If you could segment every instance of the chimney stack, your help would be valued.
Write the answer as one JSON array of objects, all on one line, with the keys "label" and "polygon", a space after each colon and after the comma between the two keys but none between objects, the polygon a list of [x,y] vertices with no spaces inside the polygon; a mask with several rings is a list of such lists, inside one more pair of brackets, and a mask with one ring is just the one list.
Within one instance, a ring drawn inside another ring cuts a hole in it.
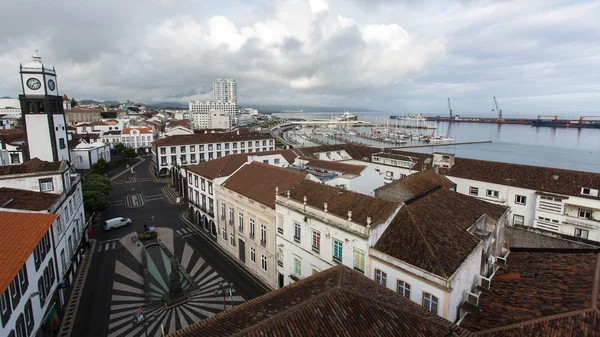
[{"label": "chimney stack", "polygon": [[370,228],[371,220],[372,222],[371,217],[367,217],[366,222],[367,220],[367,228]]},{"label": "chimney stack", "polygon": [[352,211],[349,210],[348,213],[348,221],[352,221]]}]

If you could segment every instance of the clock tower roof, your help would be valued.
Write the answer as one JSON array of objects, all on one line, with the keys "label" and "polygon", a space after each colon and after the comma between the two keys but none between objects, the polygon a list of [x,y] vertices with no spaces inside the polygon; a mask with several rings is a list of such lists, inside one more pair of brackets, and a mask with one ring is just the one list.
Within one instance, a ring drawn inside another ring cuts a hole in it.
[{"label": "clock tower roof", "polygon": [[42,58],[38,55],[36,51],[32,57],[32,62],[25,64],[27,65],[21,66],[22,70],[26,70],[38,72],[44,72],[55,73],[54,69],[49,68],[44,66],[42,62]]}]

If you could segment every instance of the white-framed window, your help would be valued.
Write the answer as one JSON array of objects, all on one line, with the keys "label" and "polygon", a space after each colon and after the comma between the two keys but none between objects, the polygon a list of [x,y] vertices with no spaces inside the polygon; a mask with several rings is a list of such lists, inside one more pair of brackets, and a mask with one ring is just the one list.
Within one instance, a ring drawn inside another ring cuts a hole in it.
[{"label": "white-framed window", "polygon": [[364,273],[365,267],[365,256],[364,252],[355,249],[354,252],[354,269],[361,272],[362,273]]},{"label": "white-framed window", "polygon": [[522,215],[514,214],[513,217],[513,224],[518,225],[524,225],[524,216]]},{"label": "white-framed window", "polygon": [[437,314],[438,310],[438,298],[435,296],[429,293],[425,292],[423,292],[422,305],[427,310]]},{"label": "white-framed window", "polygon": [[230,233],[230,246],[233,246],[231,247],[235,246],[235,237],[233,233]]},{"label": "white-framed window", "polygon": [[222,228],[222,238],[225,242],[227,239],[227,233],[225,229],[226,228]]},{"label": "white-framed window", "polygon": [[410,288],[411,290],[410,284],[407,283],[401,280],[397,280],[397,291],[398,293],[406,298],[410,299]]},{"label": "white-framed window", "polygon": [[261,269],[266,272],[267,272],[267,257],[265,255],[261,255]]},{"label": "white-framed window", "polygon": [[574,236],[579,238],[588,239],[589,235],[589,230],[582,229],[578,228],[575,228],[575,231]]},{"label": "white-framed window", "polygon": [[579,217],[582,218],[588,219],[592,219],[592,211],[588,209],[579,209]]},{"label": "white-framed window", "polygon": [[255,220],[252,218],[250,218],[249,223],[250,229],[249,227],[250,236],[253,237],[254,237],[255,233]]},{"label": "white-framed window", "polygon": [[251,247],[250,250],[250,258],[253,263],[257,262],[256,261],[256,251],[254,247]]},{"label": "white-framed window", "polygon": [[221,206],[221,218],[224,219],[225,219],[226,213],[226,207],[225,203],[222,203]]},{"label": "white-framed window", "polygon": [[261,224],[260,227],[260,239],[261,243],[266,244],[266,226],[263,224]]},{"label": "white-framed window", "polygon": [[320,232],[315,230],[313,230],[312,233],[312,250],[316,252],[320,252],[320,238],[321,240]]},{"label": "white-framed window", "polygon": [[275,158],[274,160],[274,164],[276,165],[280,164],[280,159],[279,158]]},{"label": "white-framed window", "polygon": [[300,223],[296,222],[294,222],[294,241],[298,243],[302,242],[301,241],[301,227]]},{"label": "white-framed window", "polygon": [[520,195],[516,195],[515,198],[515,203],[521,205],[526,205],[527,197],[525,196]]},{"label": "white-framed window", "polygon": [[239,213],[238,215],[239,225],[239,231],[243,231],[244,225],[244,217],[243,213]]},{"label": "white-framed window", "polygon": [[294,258],[294,273],[295,275],[300,277],[302,275],[301,266],[301,260],[297,259],[299,258]]},{"label": "white-framed window", "polygon": [[43,179],[39,179],[39,181],[40,191],[44,192],[48,191],[52,191],[54,190],[53,185],[53,179],[51,178],[45,178]]},{"label": "white-framed window", "polygon": [[343,259],[343,245],[342,241],[335,239],[333,241],[333,258],[334,262],[336,262],[341,263]]},{"label": "white-framed window", "polygon": [[279,234],[283,234],[283,225],[284,219],[282,214],[277,214],[277,230]]},{"label": "white-framed window", "polygon": [[233,224],[234,220],[234,211],[233,207],[230,207],[229,210],[229,218],[230,224]]},{"label": "white-framed window", "polygon": [[477,196],[478,194],[479,188],[477,187],[470,186],[469,189],[469,194],[472,195]]},{"label": "white-framed window", "polygon": [[499,196],[499,192],[495,190],[488,190],[490,189],[486,190],[486,195],[487,197],[498,198]]},{"label": "white-framed window", "polygon": [[374,280],[379,284],[385,287],[386,287],[387,281],[387,274],[381,270],[377,269],[375,269],[375,275]]}]

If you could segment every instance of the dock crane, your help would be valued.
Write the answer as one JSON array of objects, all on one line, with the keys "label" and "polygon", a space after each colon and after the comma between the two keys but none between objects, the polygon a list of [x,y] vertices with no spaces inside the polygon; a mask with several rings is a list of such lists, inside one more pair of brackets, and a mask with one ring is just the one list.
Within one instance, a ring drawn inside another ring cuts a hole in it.
[{"label": "dock crane", "polygon": [[453,115],[451,107],[450,98],[448,98],[448,102],[449,112],[450,119],[452,119]]},{"label": "dock crane", "polygon": [[497,122],[501,123],[502,122],[504,121],[502,115],[502,111],[499,107],[495,96],[493,97],[495,106],[495,110],[493,108],[492,111],[495,111],[496,111],[498,115]]},{"label": "dock crane", "polygon": [[580,116],[579,121],[579,123],[582,123],[584,118],[600,118],[600,116]]}]

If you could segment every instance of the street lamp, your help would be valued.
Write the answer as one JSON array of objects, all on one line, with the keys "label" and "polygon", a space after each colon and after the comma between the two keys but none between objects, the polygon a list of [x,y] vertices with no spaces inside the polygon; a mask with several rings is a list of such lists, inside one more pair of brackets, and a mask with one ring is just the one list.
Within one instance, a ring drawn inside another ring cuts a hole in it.
[{"label": "street lamp", "polygon": [[227,283],[223,281],[219,283],[219,289],[215,290],[215,295],[223,295],[223,300],[224,310],[226,310],[226,297],[228,293],[229,295],[231,300],[231,304],[233,308],[233,297],[232,293],[234,289],[233,283],[231,283],[227,284]]}]

